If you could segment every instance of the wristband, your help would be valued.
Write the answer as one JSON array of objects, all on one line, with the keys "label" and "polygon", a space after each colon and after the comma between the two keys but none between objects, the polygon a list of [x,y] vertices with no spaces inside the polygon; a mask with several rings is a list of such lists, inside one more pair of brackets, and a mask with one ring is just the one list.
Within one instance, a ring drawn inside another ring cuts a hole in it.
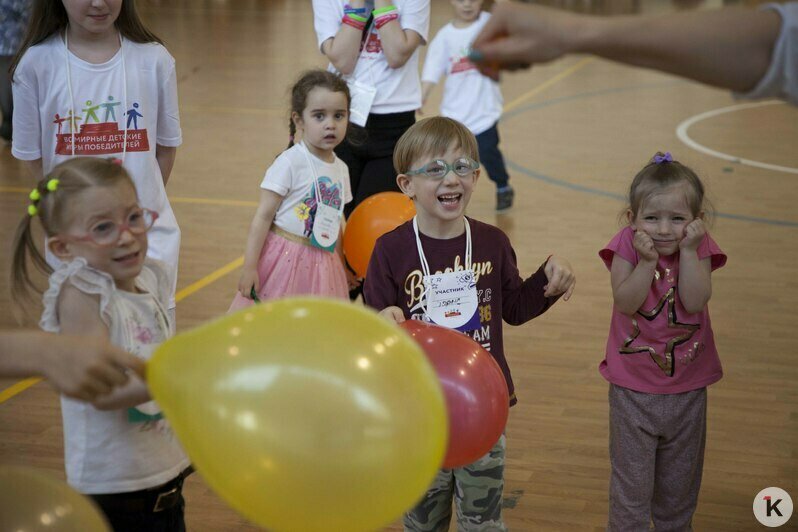
[{"label": "wristband", "polygon": [[[345,14],[342,20],[342,24],[345,24],[350,26],[361,31],[365,29],[366,19],[358,15],[350,14]],[[357,19],[363,19],[362,21]]]},{"label": "wristband", "polygon": [[365,15],[366,11],[366,7],[359,8],[355,8],[349,5],[350,4],[345,4],[344,7],[344,13],[347,14]]},{"label": "wristband", "polygon": [[382,15],[374,18],[374,24],[377,29],[381,28],[388,23],[394,20],[399,20],[399,15],[395,12],[390,12],[392,13]]},{"label": "wristband", "polygon": [[394,11],[398,11],[397,10],[396,6],[392,5],[388,5],[388,6],[383,7],[372,11],[372,15],[376,18],[380,15]]}]

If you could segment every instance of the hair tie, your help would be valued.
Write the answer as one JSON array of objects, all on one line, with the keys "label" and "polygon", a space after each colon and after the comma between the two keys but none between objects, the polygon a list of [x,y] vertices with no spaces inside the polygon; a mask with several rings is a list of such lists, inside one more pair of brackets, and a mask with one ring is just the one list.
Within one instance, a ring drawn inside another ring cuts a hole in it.
[{"label": "hair tie", "polygon": [[295,136],[293,135],[289,135],[289,141],[293,143],[294,141],[295,143]]},{"label": "hair tie", "polygon": [[115,157],[111,157],[107,159],[110,163],[120,166],[122,166],[123,162],[121,159]]},{"label": "hair tie", "polygon": [[46,189],[51,192],[55,192],[57,189],[60,182],[58,179],[54,178],[48,181],[46,185]]},{"label": "hair tie", "polygon": [[667,162],[673,162],[673,159],[670,153],[671,152],[667,152],[663,155],[658,154],[653,157],[653,162],[656,164],[661,164]]},{"label": "hair tie", "polygon": [[34,205],[32,204],[28,206],[27,211],[29,216],[31,217],[36,216],[37,212],[38,214],[38,208]]},{"label": "hair tie", "polygon": [[31,201],[36,202],[40,200],[41,199],[41,195],[38,189],[36,188],[35,188],[30,192],[29,197]]}]

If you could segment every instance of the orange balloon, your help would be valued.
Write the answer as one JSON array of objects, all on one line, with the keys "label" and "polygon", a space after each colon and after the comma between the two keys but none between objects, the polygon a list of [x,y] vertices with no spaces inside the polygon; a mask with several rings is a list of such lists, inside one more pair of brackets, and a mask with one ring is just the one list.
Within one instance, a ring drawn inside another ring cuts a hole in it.
[{"label": "orange balloon", "polygon": [[407,196],[398,192],[382,192],[369,197],[356,207],[347,221],[345,232],[343,238],[343,248],[348,263],[360,277],[365,277],[369,261],[377,239],[384,234],[394,229],[406,221],[411,220],[416,213],[412,200]]}]

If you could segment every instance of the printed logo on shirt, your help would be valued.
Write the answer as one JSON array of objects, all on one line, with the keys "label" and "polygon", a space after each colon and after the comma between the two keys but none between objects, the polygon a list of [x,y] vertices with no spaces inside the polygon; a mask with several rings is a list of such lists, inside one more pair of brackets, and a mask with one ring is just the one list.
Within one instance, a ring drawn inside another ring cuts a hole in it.
[{"label": "printed logo on shirt", "polygon": [[461,50],[459,54],[454,55],[450,57],[451,69],[451,74],[460,73],[476,69],[476,65],[469,60],[470,47],[466,47],[465,49]]},{"label": "printed logo on shirt", "polygon": [[374,32],[370,32],[368,37],[364,45],[361,46],[361,52],[365,49],[366,53],[373,54],[378,54],[382,52],[382,48],[381,41],[378,34]]},{"label": "printed logo on shirt", "polygon": [[[311,186],[310,192],[303,201],[296,205],[294,212],[299,220],[304,221],[304,236],[311,237],[317,207],[315,186]],[[340,211],[343,198],[342,190],[329,176],[320,176],[318,179],[323,204],[334,208]]]},{"label": "printed logo on shirt", "polygon": [[[106,100],[97,103],[93,100],[87,100],[79,115],[69,108],[65,114],[55,113],[52,123],[57,125],[55,153],[59,155],[73,155],[72,141],[74,132],[74,155],[99,155],[125,152],[149,151],[150,147],[146,128],[139,128],[139,119],[144,117],[139,103],[134,101],[128,110],[121,109],[122,102],[109,95]],[[117,113],[127,126],[127,136],[118,122]],[[123,149],[126,135],[127,147]]]}]

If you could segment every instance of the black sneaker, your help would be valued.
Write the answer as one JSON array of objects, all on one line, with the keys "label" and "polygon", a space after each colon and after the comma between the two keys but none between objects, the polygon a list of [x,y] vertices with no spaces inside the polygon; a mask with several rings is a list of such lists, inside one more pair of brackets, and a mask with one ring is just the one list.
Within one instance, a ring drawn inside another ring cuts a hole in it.
[{"label": "black sneaker", "polygon": [[507,186],[504,190],[497,191],[496,200],[496,212],[503,212],[507,211],[512,207],[514,198],[514,191],[511,187]]}]

